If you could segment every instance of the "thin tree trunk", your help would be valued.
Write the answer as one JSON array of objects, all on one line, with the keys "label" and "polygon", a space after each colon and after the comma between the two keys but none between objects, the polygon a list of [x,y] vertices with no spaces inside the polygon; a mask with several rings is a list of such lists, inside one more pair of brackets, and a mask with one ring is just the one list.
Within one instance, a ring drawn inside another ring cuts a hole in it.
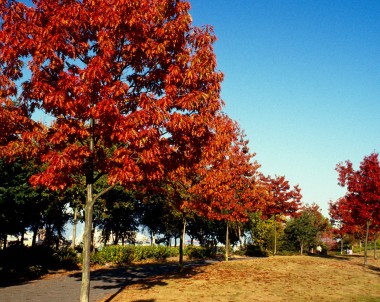
[{"label": "thin tree trunk", "polygon": [[376,233],[374,240],[374,259],[377,260],[377,242],[378,236]]},{"label": "thin tree trunk", "polygon": [[93,184],[91,183],[87,185],[87,198],[85,208],[85,227],[83,237],[83,247],[82,278],[81,287],[80,302],[89,302],[90,284],[90,254],[91,250],[92,230],[93,203]]},{"label": "thin tree trunk", "polygon": [[155,246],[156,245],[156,241],[154,240],[156,239],[155,236],[156,238],[155,232],[152,231],[150,232],[151,246]]},{"label": "thin tree trunk", "polygon": [[38,233],[38,225],[34,225],[33,230],[32,245],[32,247],[35,247],[36,246],[36,242]]},{"label": "thin tree trunk", "polygon": [[240,249],[244,248],[243,247],[243,242],[242,238],[241,229],[240,225],[238,225],[238,233],[239,239]]},{"label": "thin tree trunk", "polygon": [[76,241],[76,231],[77,223],[77,219],[78,211],[76,206],[74,209],[74,216],[73,225],[72,238],[72,242],[71,246],[74,250],[75,249]]},{"label": "thin tree trunk", "polygon": [[276,255],[277,251],[277,235],[276,220],[276,213],[274,216],[274,250],[273,255]]},{"label": "thin tree trunk", "polygon": [[343,236],[341,236],[341,255],[343,255]]},{"label": "thin tree trunk", "polygon": [[303,243],[301,243],[300,246],[300,254],[303,255]]},{"label": "thin tree trunk", "polygon": [[82,278],[81,283],[80,302],[89,302],[90,286],[90,258],[92,235],[93,209],[94,203],[93,187],[94,181],[94,169],[93,156],[95,149],[94,126],[94,120],[92,117],[90,120],[90,128],[91,132],[90,137],[89,147],[91,154],[88,160],[88,165],[89,171],[87,175],[86,175],[87,193],[85,209],[85,227],[83,237],[83,251],[82,255],[83,259],[82,264]]},{"label": "thin tree trunk", "polygon": [[114,236],[113,244],[116,245],[118,244],[119,240],[119,234],[116,232]]},{"label": "thin tree trunk", "polygon": [[230,260],[228,259],[229,253],[229,224],[227,220],[226,227],[226,234],[225,251],[225,261],[226,261]]},{"label": "thin tree trunk", "polygon": [[96,226],[97,225],[93,224],[91,232],[91,244],[90,248],[91,252],[95,252],[95,236]]},{"label": "thin tree trunk", "polygon": [[367,251],[368,245],[368,241],[369,229],[370,223],[369,219],[366,223],[366,231],[365,242],[364,259],[364,266],[367,266],[367,255],[368,249]]},{"label": "thin tree trunk", "polygon": [[183,218],[183,222],[182,227],[180,238],[179,255],[179,270],[182,271],[183,269],[183,262],[184,244],[185,240],[186,226],[186,218]]},{"label": "thin tree trunk", "polygon": [[21,246],[24,246],[25,232],[24,228],[23,227],[21,234]]},{"label": "thin tree trunk", "polygon": [[7,234],[5,234],[3,238],[3,249],[5,250],[7,246]]}]

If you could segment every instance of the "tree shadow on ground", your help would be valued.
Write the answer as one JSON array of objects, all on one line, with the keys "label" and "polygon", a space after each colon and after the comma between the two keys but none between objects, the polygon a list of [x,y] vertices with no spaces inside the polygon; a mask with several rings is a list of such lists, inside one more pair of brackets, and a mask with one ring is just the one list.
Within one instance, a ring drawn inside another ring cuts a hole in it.
[{"label": "tree shadow on ground", "polygon": [[[367,269],[375,273],[380,276],[380,263],[379,261],[379,266],[368,264],[366,266],[364,265],[364,255],[338,255],[334,255],[330,254],[328,255],[312,255],[315,257],[319,257],[327,259],[337,260],[344,261],[352,261],[353,265],[357,265],[358,266],[363,267],[363,269]],[[363,261],[359,262],[361,258]]]},{"label": "tree shadow on ground", "polygon": [[[137,284],[141,286],[141,290],[149,289],[158,286],[165,286],[168,284],[164,280],[178,278],[190,278],[202,271],[202,267],[217,262],[214,260],[197,260],[195,261],[188,261],[184,263],[183,271],[179,271],[179,266],[177,262],[150,263],[146,264],[133,264],[125,266],[102,268],[91,271],[91,288],[107,290],[112,289],[118,289],[118,291],[103,301],[107,302],[110,301],[114,298],[128,286]],[[68,275],[80,282],[82,276],[80,272]],[[141,301],[153,302],[155,300],[138,300]]]}]

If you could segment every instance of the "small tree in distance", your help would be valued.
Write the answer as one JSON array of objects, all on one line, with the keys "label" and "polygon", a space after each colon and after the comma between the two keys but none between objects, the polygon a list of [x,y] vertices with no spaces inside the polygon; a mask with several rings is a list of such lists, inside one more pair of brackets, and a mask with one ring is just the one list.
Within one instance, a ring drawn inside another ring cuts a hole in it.
[{"label": "small tree in distance", "polygon": [[329,223],[328,219],[324,217],[321,213],[318,205],[312,203],[312,205],[303,207],[303,209],[293,218],[289,220],[284,231],[285,235],[285,239],[297,243],[301,255],[303,255],[305,248],[309,248],[321,243],[320,242],[320,234],[326,231],[329,227]]},{"label": "small tree in distance", "polygon": [[265,191],[266,192],[265,197],[261,199],[261,204],[258,206],[263,215],[267,219],[273,216],[274,224],[274,245],[273,254],[275,255],[277,252],[277,220],[281,215],[288,216],[294,216],[299,208],[301,203],[302,196],[300,192],[301,191],[298,185],[294,186],[292,190],[289,183],[284,176],[276,176],[272,179],[270,176],[266,177],[263,176],[261,180]]}]

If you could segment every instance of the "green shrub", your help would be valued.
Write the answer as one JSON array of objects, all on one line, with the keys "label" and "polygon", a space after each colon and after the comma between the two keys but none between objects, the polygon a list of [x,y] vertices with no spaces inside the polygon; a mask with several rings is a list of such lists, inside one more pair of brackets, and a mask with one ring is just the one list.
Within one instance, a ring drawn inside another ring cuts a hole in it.
[{"label": "green shrub", "polygon": [[299,252],[297,251],[292,251],[284,250],[280,250],[282,251],[277,251],[276,255],[283,256],[292,256],[299,255]]},{"label": "green shrub", "polygon": [[111,246],[107,246],[103,248],[95,253],[91,255],[91,263],[97,263],[103,265],[107,263],[116,264],[123,264],[142,261],[149,259],[164,260],[169,257],[178,256],[178,248],[175,248],[163,246],[135,246],[131,245],[125,246],[113,245]]},{"label": "green shrub", "polygon": [[241,248],[235,251],[234,252],[235,255],[243,256],[246,255],[246,250],[245,248]]},{"label": "green shrub", "polygon": [[107,263],[117,264],[130,263],[134,261],[135,257],[135,250],[133,246],[125,246],[114,245],[110,246],[106,246],[101,250],[96,252],[91,255],[91,263],[97,263],[103,265]]},{"label": "green shrub", "polygon": [[57,270],[58,269],[62,268],[70,270],[77,269],[78,267],[79,258],[77,256],[77,252],[73,249],[69,247],[65,247],[54,251],[53,256],[53,265],[56,265]]},{"label": "green shrub", "polygon": [[215,248],[203,247],[188,246],[185,250],[185,255],[186,255],[191,259],[200,259],[215,258],[216,256],[216,250]]},{"label": "green shrub", "polygon": [[261,247],[256,245],[247,245],[245,252],[245,255],[251,257],[269,257],[269,252],[265,250]]}]

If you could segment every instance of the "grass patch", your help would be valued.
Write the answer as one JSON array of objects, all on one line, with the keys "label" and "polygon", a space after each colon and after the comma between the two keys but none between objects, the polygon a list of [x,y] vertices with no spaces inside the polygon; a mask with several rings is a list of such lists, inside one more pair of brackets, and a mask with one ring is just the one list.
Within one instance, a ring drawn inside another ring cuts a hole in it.
[{"label": "grass patch", "polygon": [[198,266],[184,270],[182,274],[169,275],[152,278],[143,282],[130,285],[126,287],[117,295],[108,301],[118,302],[125,301],[150,301],[159,302],[164,301],[179,302],[199,300],[208,302],[215,301],[223,302],[242,301],[360,301],[380,301],[380,262],[370,259],[368,267],[363,269],[363,257],[320,257],[298,256],[276,256],[267,258],[257,258],[246,260],[236,260],[228,262],[221,262],[206,266]]}]

